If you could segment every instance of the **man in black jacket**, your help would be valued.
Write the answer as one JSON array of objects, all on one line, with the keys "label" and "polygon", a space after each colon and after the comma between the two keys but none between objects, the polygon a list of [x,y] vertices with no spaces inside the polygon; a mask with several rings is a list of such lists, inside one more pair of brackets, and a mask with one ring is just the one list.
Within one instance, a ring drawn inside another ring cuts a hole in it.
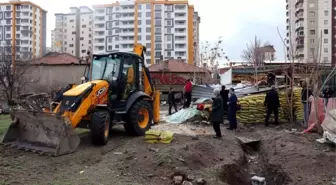
[{"label": "man in black jacket", "polygon": [[221,133],[220,125],[223,121],[223,117],[224,111],[223,106],[223,102],[222,98],[220,94],[220,90],[219,89],[215,89],[214,92],[215,96],[216,96],[213,101],[212,107],[211,118],[211,122],[212,122],[215,133],[216,133],[215,138],[221,138],[222,134]]},{"label": "man in black jacket", "polygon": [[225,85],[223,85],[221,90],[220,93],[221,96],[223,101],[224,114],[227,115],[228,107],[228,103],[227,105],[228,99],[229,90],[226,90],[226,89]]},{"label": "man in black jacket", "polygon": [[304,109],[304,126],[306,127],[308,126],[308,122],[310,113],[311,102],[310,104],[309,98],[312,94],[312,91],[308,88],[306,84],[304,82],[303,87],[301,93],[301,99]]},{"label": "man in black jacket", "polygon": [[169,110],[169,115],[171,115],[171,110],[173,106],[175,110],[176,113],[177,111],[177,106],[176,106],[174,93],[172,92],[172,88],[170,88],[168,95]]},{"label": "man in black jacket", "polygon": [[265,121],[265,126],[268,126],[269,123],[268,122],[271,114],[273,113],[275,118],[275,124],[278,124],[278,112],[280,105],[279,97],[277,91],[276,91],[274,86],[273,85],[271,91],[269,91],[266,95],[265,99],[264,104],[265,105],[267,109],[267,113]]}]

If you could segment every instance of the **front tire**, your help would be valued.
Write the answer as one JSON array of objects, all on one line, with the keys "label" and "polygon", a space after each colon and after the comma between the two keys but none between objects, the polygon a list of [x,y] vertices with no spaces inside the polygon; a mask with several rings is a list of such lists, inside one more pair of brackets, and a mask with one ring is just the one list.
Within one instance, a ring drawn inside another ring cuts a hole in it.
[{"label": "front tire", "polygon": [[100,146],[105,145],[107,144],[110,130],[110,124],[111,120],[110,119],[110,115],[108,111],[104,110],[98,110],[92,114],[91,124],[90,126],[92,143],[95,145]]},{"label": "front tire", "polygon": [[128,112],[127,118],[128,117],[127,121],[124,125],[125,130],[130,134],[136,136],[141,136],[145,135],[145,132],[150,129],[151,126],[153,121],[153,112],[151,104],[148,101],[140,100],[136,102],[135,102]]}]

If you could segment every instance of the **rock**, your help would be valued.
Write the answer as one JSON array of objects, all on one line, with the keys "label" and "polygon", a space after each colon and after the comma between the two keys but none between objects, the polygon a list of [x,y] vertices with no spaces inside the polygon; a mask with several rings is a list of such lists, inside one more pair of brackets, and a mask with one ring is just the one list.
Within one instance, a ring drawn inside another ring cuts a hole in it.
[{"label": "rock", "polygon": [[192,136],[192,140],[198,140],[199,139],[198,136]]},{"label": "rock", "polygon": [[188,181],[184,181],[182,185],[194,185],[192,183]]},{"label": "rock", "polygon": [[182,162],[186,162],[185,161],[182,157],[179,157],[178,160]]},{"label": "rock", "polygon": [[194,179],[196,178],[192,175],[187,175],[186,179],[190,181],[196,180]]},{"label": "rock", "polygon": [[183,181],[183,176],[174,176],[173,180],[174,184],[175,185],[181,185]]},{"label": "rock", "polygon": [[159,149],[155,148],[150,148],[147,150],[152,151],[158,153],[159,151]]},{"label": "rock", "polygon": [[280,144],[281,147],[285,147],[287,145],[284,144]]},{"label": "rock", "polygon": [[251,179],[252,185],[266,185],[266,181],[265,177],[253,176]]},{"label": "rock", "polygon": [[155,176],[154,174],[148,174],[147,177],[151,178]]},{"label": "rock", "polygon": [[206,181],[204,179],[200,178],[196,180],[197,185],[205,185],[206,183]]}]

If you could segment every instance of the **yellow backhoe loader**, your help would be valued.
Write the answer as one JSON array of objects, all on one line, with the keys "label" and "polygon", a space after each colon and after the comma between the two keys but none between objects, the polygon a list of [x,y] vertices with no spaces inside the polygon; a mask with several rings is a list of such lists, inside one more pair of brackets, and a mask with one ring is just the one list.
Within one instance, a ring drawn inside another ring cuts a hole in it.
[{"label": "yellow backhoe loader", "polygon": [[110,130],[114,123],[123,121],[126,132],[136,136],[142,136],[151,126],[159,121],[160,91],[156,91],[148,69],[145,65],[144,54],[146,50],[144,46],[136,44],[132,52],[114,52],[106,54],[100,54],[92,55],[86,79],[90,81],[77,85],[71,84],[60,91],[51,104],[49,108],[38,111],[28,108],[34,106],[28,106],[12,109],[10,113],[13,119],[13,121],[3,138],[2,144],[17,147],[29,151],[56,156],[69,153],[76,151],[80,142],[80,138],[75,132],[75,128],[89,128],[93,145],[103,145],[107,144]]}]

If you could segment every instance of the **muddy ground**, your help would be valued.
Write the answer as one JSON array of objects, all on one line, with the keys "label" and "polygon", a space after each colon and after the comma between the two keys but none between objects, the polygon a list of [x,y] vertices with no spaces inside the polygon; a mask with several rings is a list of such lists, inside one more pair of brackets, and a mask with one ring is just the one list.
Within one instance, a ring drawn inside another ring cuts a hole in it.
[{"label": "muddy ground", "polygon": [[[123,129],[115,128],[107,145],[103,147],[95,147],[90,144],[89,135],[84,135],[79,149],[75,153],[57,157],[42,156],[14,149],[10,149],[0,146],[0,185],[114,185],[167,185],[172,184],[172,177],[174,173],[181,173],[185,175],[194,177],[193,184],[199,178],[203,178],[209,185],[250,185],[249,179],[254,175],[266,177],[267,185],[283,185],[287,184],[300,185],[331,185],[336,182],[336,156],[334,147],[325,144],[321,144],[314,141],[321,136],[314,134],[304,135],[289,131],[292,127],[291,125],[271,126],[266,128],[262,125],[251,127],[241,127],[239,131],[226,131],[224,124],[222,128],[224,137],[220,140],[212,138],[212,128],[208,125],[197,125],[193,122],[187,125],[162,125],[161,128],[174,128],[177,134],[171,144],[148,144],[144,142],[142,137],[131,137],[126,135]],[[260,139],[262,143],[258,145],[242,147],[234,136],[241,136]]]}]

